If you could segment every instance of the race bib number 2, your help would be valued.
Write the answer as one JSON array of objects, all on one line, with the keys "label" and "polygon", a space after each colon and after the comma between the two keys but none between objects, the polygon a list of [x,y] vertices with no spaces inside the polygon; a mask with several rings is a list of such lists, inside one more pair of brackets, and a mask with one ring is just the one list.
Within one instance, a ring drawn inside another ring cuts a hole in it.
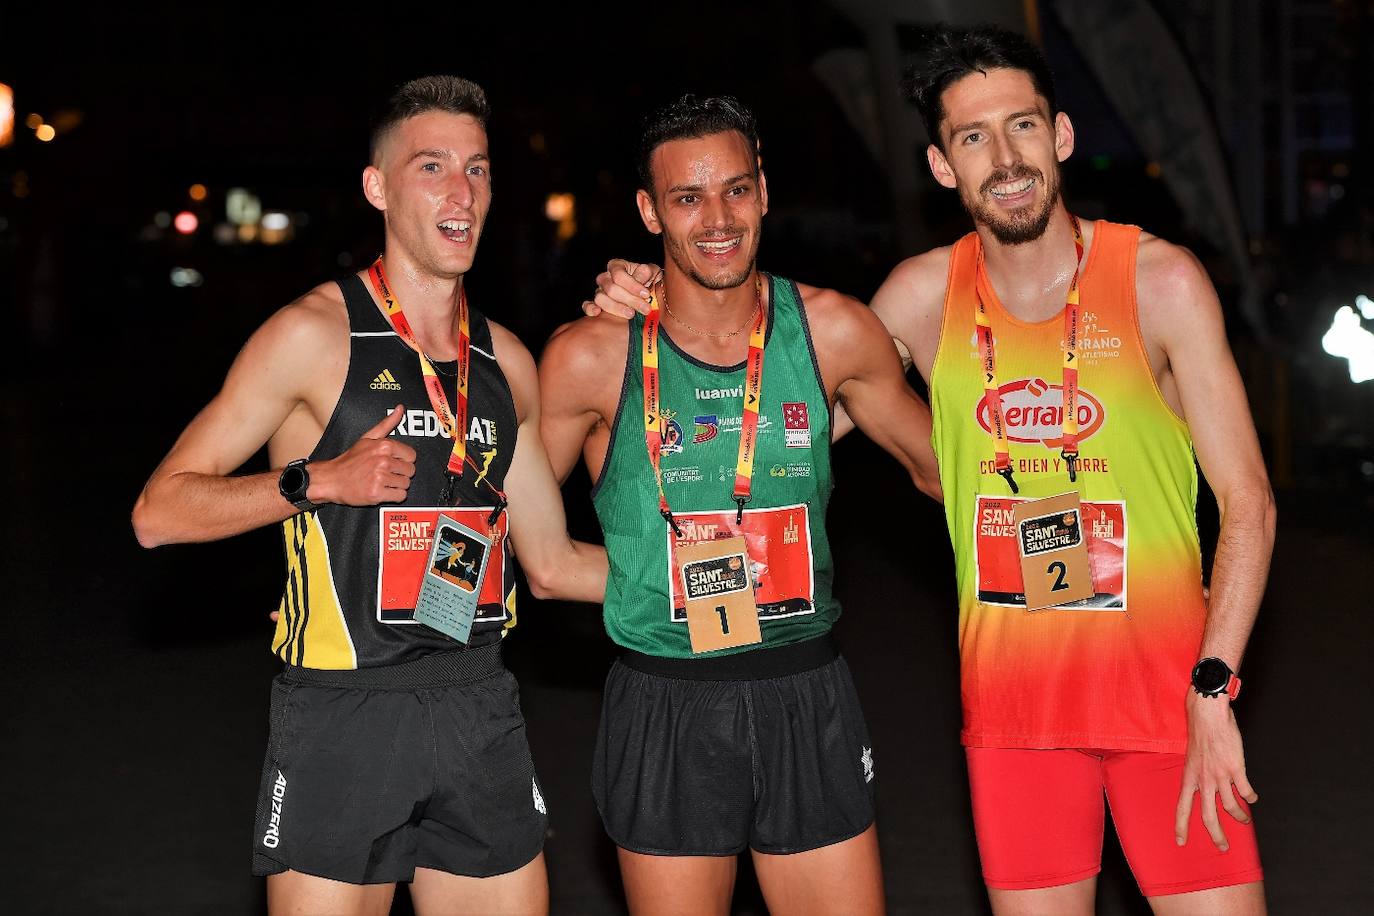
[{"label": "race bib number 2", "polygon": [[1013,509],[1026,606],[1030,611],[1094,597],[1094,590],[1079,497],[1075,492],[1021,503]]},{"label": "race bib number 2", "polygon": [[[1035,501],[1013,497],[980,495],[976,500],[973,539],[976,598],[980,604],[1027,608],[1027,581],[1037,577],[1052,597],[1044,607],[1072,610],[1125,610],[1127,606],[1127,573],[1128,519],[1126,505],[1123,501],[1083,501],[1079,507],[1075,525],[1062,521],[1067,512],[1038,512],[1026,509],[1025,526],[1018,523],[1018,509]],[[1058,568],[1049,568],[1059,558],[1053,555],[1054,550],[1077,538],[1086,540],[1091,592],[1076,601],[1067,597],[1064,590],[1053,587],[1070,581],[1068,563],[1061,581]],[[1043,561],[1035,577],[1023,572],[1022,551]]]}]

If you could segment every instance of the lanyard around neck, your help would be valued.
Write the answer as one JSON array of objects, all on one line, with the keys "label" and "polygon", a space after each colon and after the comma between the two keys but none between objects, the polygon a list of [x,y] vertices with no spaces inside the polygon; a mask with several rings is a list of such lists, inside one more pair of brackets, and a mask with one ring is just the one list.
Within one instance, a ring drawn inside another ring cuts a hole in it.
[{"label": "lanyard around neck", "polygon": [[[750,333],[745,375],[741,435],[732,497],[737,506],[737,523],[741,521],[744,508],[751,498],[753,466],[758,434],[758,411],[761,401],[762,377],[767,319],[762,303],[761,279],[756,277],[756,314]],[[673,516],[664,490],[661,466],[661,455],[666,419],[661,404],[661,382],[658,362],[661,315],[658,292],[652,290],[642,336],[642,356],[646,445],[658,487],[660,512],[678,538],[682,533]]]},{"label": "lanyard around neck", "polygon": [[[1069,214],[1073,229],[1077,261],[1066,299],[1064,314],[1064,341],[1061,367],[1063,400],[1062,411],[1061,455],[1066,465],[1071,483],[1076,481],[1078,454],[1078,340],[1080,321],[1079,282],[1084,252],[1084,242],[1080,223],[1076,216]],[[986,275],[983,253],[980,245],[978,256],[975,283],[976,305],[975,319],[980,351],[990,433],[994,442],[996,473],[1004,477],[1014,494],[1020,492],[1014,478],[996,370],[995,344],[981,286],[990,283]]]},{"label": "lanyard around neck", "polygon": [[[381,256],[369,267],[369,276],[380,299],[389,322],[397,334],[418,356],[425,386],[432,407],[445,433],[449,435],[453,443],[447,464],[445,486],[440,498],[446,506],[454,500],[454,491],[464,472],[465,463],[480,471],[467,455],[467,424],[471,344],[469,310],[465,290],[460,287],[458,301],[459,322],[456,393],[457,410],[451,410],[439,376],[431,360],[424,351],[387,280]],[[505,493],[486,480],[488,487],[498,496],[498,504],[492,515],[492,524],[506,504]]]}]

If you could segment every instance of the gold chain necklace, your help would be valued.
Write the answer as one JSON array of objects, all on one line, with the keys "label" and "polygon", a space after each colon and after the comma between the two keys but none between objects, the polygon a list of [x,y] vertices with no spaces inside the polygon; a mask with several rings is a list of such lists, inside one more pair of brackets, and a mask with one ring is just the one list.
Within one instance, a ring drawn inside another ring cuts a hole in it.
[{"label": "gold chain necklace", "polygon": [[664,307],[674,320],[691,332],[700,336],[723,340],[738,336],[746,329],[752,326],[761,308],[761,281],[756,277],[756,303],[747,320],[736,330],[722,334],[699,329],[682,319],[674,313],[669,304],[666,292],[666,282],[664,285],[662,297]]}]

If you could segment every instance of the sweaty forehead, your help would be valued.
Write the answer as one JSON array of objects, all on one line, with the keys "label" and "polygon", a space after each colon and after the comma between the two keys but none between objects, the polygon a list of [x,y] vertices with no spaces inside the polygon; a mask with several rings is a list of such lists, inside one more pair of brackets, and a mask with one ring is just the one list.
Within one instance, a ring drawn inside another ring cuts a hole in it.
[{"label": "sweaty forehead", "polygon": [[652,165],[656,188],[660,190],[678,186],[708,187],[755,170],[756,157],[745,137],[736,131],[726,131],[701,137],[672,140],[662,144],[654,150]]},{"label": "sweaty forehead", "polygon": [[444,150],[464,161],[476,156],[487,156],[487,134],[481,123],[471,115],[430,110],[406,119],[393,126],[384,136],[378,150],[379,159],[386,164],[404,163],[421,150]]},{"label": "sweaty forehead", "polygon": [[1000,68],[982,72],[974,72],[950,84],[940,95],[946,129],[969,122],[1004,116],[1031,108],[1047,110],[1047,102],[1037,91],[1029,74],[1023,70]]}]

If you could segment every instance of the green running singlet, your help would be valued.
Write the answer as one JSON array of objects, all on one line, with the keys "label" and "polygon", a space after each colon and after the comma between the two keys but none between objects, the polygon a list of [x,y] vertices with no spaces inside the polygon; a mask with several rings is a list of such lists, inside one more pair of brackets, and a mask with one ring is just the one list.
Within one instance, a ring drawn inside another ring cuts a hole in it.
[{"label": "green running singlet", "polygon": [[[763,643],[708,652],[712,657],[793,643],[827,634],[841,610],[832,595],[833,568],[824,522],[832,485],[829,454],[830,412],[800,294],[792,281],[767,275],[769,312],[751,500],[745,510],[743,527],[752,563]],[[603,620],[608,634],[620,646],[657,657],[693,657],[678,581],[675,601],[669,596],[671,530],[658,511],[658,490],[646,446],[643,421],[642,315],[629,324],[626,371],[608,452],[592,496],[610,559]],[[687,543],[735,534],[736,505],[731,501],[742,421],[745,365],[713,366],[689,356],[661,329],[659,361],[663,409],[668,417],[661,454],[664,490]]]}]

